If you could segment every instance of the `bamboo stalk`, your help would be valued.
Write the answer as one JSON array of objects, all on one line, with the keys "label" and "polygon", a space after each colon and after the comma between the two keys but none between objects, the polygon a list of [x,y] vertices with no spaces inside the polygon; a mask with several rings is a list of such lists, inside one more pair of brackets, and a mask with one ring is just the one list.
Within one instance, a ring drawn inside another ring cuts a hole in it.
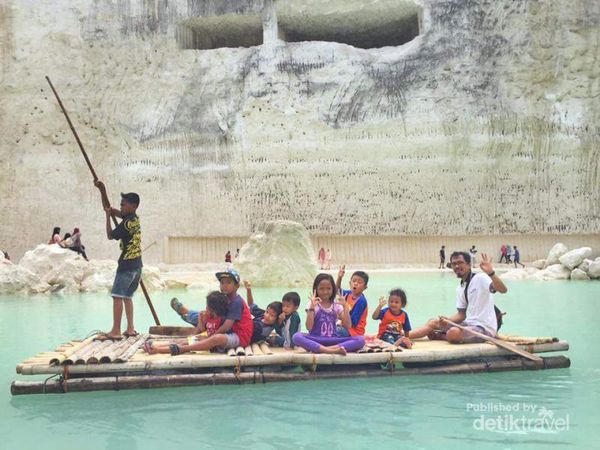
[{"label": "bamboo stalk", "polygon": [[243,347],[239,346],[235,349],[236,356],[243,356],[245,355],[245,351]]},{"label": "bamboo stalk", "polygon": [[230,348],[229,350],[228,348],[227,355],[231,357],[232,356],[236,356],[236,350],[232,348]]},{"label": "bamboo stalk", "polygon": [[[447,350],[418,350],[419,341],[415,341],[413,349],[409,351],[386,353],[350,353],[346,356],[336,355],[303,353],[295,351],[283,351],[268,355],[255,355],[251,358],[230,358],[225,355],[213,354],[187,354],[174,357],[167,355],[142,355],[134,360],[120,363],[115,360],[108,369],[105,365],[75,365],[70,367],[70,373],[76,375],[111,372],[148,372],[162,370],[168,370],[233,367],[237,365],[244,366],[293,365],[330,365],[385,364],[391,360],[395,363],[424,363],[438,361],[449,361],[459,359],[471,359],[494,356],[505,356],[511,354],[507,350],[487,344],[478,344],[452,345],[444,343]],[[48,374],[62,374],[62,367],[52,366],[24,365],[20,363],[17,367],[17,372],[25,375]],[[564,351],[570,349],[567,341],[560,341],[556,343],[533,345],[531,350],[537,353]],[[139,341],[140,346],[144,343]]]},{"label": "bamboo stalk", "polygon": [[92,350],[100,345],[101,341],[93,341],[80,349],[65,359],[62,363],[64,365],[68,365],[75,364],[79,359],[80,364],[85,362],[85,359],[82,357],[90,353]]},{"label": "bamboo stalk", "polygon": [[246,347],[245,346],[244,352],[246,356],[253,356],[253,351],[251,346],[250,345]]},{"label": "bamboo stalk", "polygon": [[570,360],[564,356],[544,357],[541,366],[523,359],[451,364],[444,366],[434,366],[393,370],[374,369],[326,371],[322,372],[242,372],[238,374],[230,373],[161,375],[124,376],[114,377],[80,378],[72,378],[66,381],[53,381],[46,383],[42,381],[13,381],[11,388],[12,395],[95,391],[108,390],[141,389],[186,386],[248,384],[259,384],[271,382],[300,381],[347,378],[445,374],[478,373],[508,371],[566,368],[570,366]]},{"label": "bamboo stalk", "polygon": [[109,340],[105,340],[107,341],[102,341],[102,342],[98,348],[87,357],[86,364],[98,364],[99,362],[99,355],[106,349],[114,345],[115,343],[116,342]]},{"label": "bamboo stalk", "polygon": [[116,356],[114,360],[113,359],[114,363],[122,363],[126,364],[129,359],[135,355],[142,346],[147,339],[149,334],[142,334],[138,336],[138,340],[133,343],[129,349],[124,352],[120,355]]},{"label": "bamboo stalk", "polygon": [[273,352],[268,344],[264,342],[259,343],[259,347],[263,354],[268,355],[272,355],[273,353]]},{"label": "bamboo stalk", "polygon": [[94,337],[95,336],[91,336],[73,346],[69,349],[64,350],[66,351],[60,353],[56,356],[50,359],[50,363],[51,365],[55,364],[56,365],[60,364],[72,355],[74,354],[88,345],[93,341]]},{"label": "bamboo stalk", "polygon": [[254,355],[264,355],[264,354],[257,343],[253,343],[252,345],[251,343],[251,348]]},{"label": "bamboo stalk", "polygon": [[111,363],[117,354],[120,354],[127,349],[137,340],[137,336],[124,339],[121,341],[114,344],[107,349],[104,350],[98,354],[99,363]]}]

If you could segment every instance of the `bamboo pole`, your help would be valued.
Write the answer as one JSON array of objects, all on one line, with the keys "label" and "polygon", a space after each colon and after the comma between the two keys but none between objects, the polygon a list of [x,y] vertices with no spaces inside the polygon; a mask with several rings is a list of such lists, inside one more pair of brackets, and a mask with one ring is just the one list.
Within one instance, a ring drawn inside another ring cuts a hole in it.
[{"label": "bamboo pole", "polygon": [[259,347],[263,354],[268,355],[272,355],[273,353],[269,345],[264,342],[259,343]]},{"label": "bamboo pole", "polygon": [[139,336],[125,338],[121,341],[104,350],[98,354],[99,363],[103,364],[107,363],[111,363],[114,358],[122,353],[126,350],[136,341]]},{"label": "bamboo pole", "polygon": [[492,343],[496,345],[528,359],[532,361],[540,363],[542,359],[538,356],[528,352],[519,348],[515,345],[501,340],[496,338],[491,337],[455,323],[445,317],[443,320],[451,325],[460,329],[488,342]]},{"label": "bamboo pole", "polygon": [[245,351],[243,347],[239,346],[235,349],[235,354],[238,356],[243,356],[245,355]]},{"label": "bamboo pole", "polygon": [[246,347],[245,346],[244,352],[246,356],[253,356],[253,351],[251,346],[250,345]]},{"label": "bamboo pole", "polygon": [[88,345],[93,342],[94,336],[90,336],[76,345],[69,349],[67,349],[63,352],[60,353],[56,356],[50,359],[49,364],[56,365],[60,364],[72,355],[74,354]]},{"label": "bamboo pole", "polygon": [[[230,358],[225,355],[211,354],[184,354],[173,357],[169,355],[142,355],[134,360],[126,362],[113,362],[110,366],[86,365],[75,365],[70,367],[70,374],[77,375],[112,372],[149,372],[154,371],[205,368],[218,368],[239,366],[300,365],[331,365],[384,364],[391,361],[395,363],[413,363],[446,362],[459,359],[471,359],[494,356],[506,356],[511,354],[508,350],[486,344],[478,344],[452,345],[443,343],[448,350],[419,350],[418,347],[408,351],[388,353],[350,353],[346,356],[290,351],[283,351],[268,355],[255,355],[251,358]],[[62,367],[18,364],[16,372],[25,375],[50,374],[62,374]],[[554,343],[542,344],[531,346],[532,351],[539,353],[565,351],[569,349],[569,344],[565,340]],[[129,351],[136,351],[133,347]],[[143,341],[136,344],[142,345]]]},{"label": "bamboo pole", "polygon": [[114,360],[115,363],[119,363],[126,364],[129,359],[135,355],[142,346],[147,339],[149,334],[143,334],[139,336],[137,341],[133,344],[132,344],[130,348],[120,355],[117,356]]},{"label": "bamboo pole", "polygon": [[301,381],[328,379],[368,377],[398,376],[475,373],[566,368],[570,366],[570,361],[566,356],[543,357],[541,366],[523,359],[498,360],[494,361],[450,364],[445,366],[434,366],[393,370],[376,369],[342,370],[315,372],[261,372],[253,371],[236,374],[232,373],[157,375],[81,378],[74,378],[64,381],[14,381],[11,385],[11,395],[50,393],[80,392],[91,391],[137,389],[189,386],[246,384],[261,384],[270,382]]},{"label": "bamboo pole", "polygon": [[264,354],[260,348],[260,347],[258,344],[254,343],[252,345],[251,343],[251,348],[254,355],[262,355]]},{"label": "bamboo pole", "polygon": [[74,364],[79,360],[81,361],[80,364],[86,361],[81,357],[88,354],[92,349],[100,345],[101,341],[94,341],[94,339],[91,343],[71,355],[62,362],[63,365],[70,365]]},{"label": "bamboo pole", "polygon": [[87,356],[87,360],[84,362],[87,364],[98,364],[99,362],[99,356],[102,352],[111,347],[115,344],[115,342],[110,340],[106,340],[101,342],[97,349]]}]

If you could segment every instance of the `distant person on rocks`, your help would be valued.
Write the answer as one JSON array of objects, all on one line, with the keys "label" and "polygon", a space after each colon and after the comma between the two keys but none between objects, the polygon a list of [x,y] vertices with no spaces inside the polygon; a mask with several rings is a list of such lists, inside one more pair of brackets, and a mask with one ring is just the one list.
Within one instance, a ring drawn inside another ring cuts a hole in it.
[{"label": "distant person on rocks", "polygon": [[62,240],[61,235],[60,237],[61,228],[59,227],[54,227],[50,240],[48,242],[49,245],[55,244],[59,244]]},{"label": "distant person on rocks", "polygon": [[330,250],[329,247],[326,251],[325,258],[325,268],[326,270],[330,270],[331,268],[332,255]]},{"label": "distant person on rocks", "polygon": [[73,242],[70,233],[65,233],[64,237],[63,238],[59,244],[62,247],[68,249],[72,246]]},{"label": "distant person on rocks", "polygon": [[[128,337],[137,336],[138,334],[134,327],[134,311],[132,298],[139,285],[142,271],[141,227],[139,217],[135,214],[141,200],[137,193],[121,193],[120,210],[105,206],[106,220],[106,235],[109,240],[120,240],[121,254],[119,258],[116,274],[111,293],[113,300],[113,323],[110,331],[102,335],[101,339],[121,340],[123,336]],[[128,325],[125,332],[121,335],[121,321],[123,313],[124,308]],[[99,180],[94,184],[102,193],[103,198],[106,198],[106,191],[103,182]],[[111,219],[112,215],[123,219],[113,231]]]},{"label": "distant person on rocks", "polygon": [[228,250],[225,255],[225,262],[227,263],[231,263],[232,261],[231,252]]},{"label": "distant person on rocks", "polygon": [[520,252],[515,244],[514,249],[514,264],[515,268],[517,268],[517,264],[521,265],[524,269],[525,265],[520,262]]},{"label": "distant person on rocks", "polygon": [[474,267],[476,266],[476,257],[477,251],[475,245],[473,245],[469,251],[471,258],[471,266]]},{"label": "distant person on rocks", "polygon": [[510,244],[507,244],[506,249],[506,264],[510,264],[512,261],[512,248]]},{"label": "distant person on rocks", "polygon": [[74,228],[73,233],[71,237],[72,241],[72,245],[70,246],[70,250],[74,251],[81,255],[86,261],[88,260],[87,256],[85,252],[85,246],[82,245],[81,238],[81,233],[79,229],[80,228]]},{"label": "distant person on rocks", "polygon": [[499,261],[501,264],[506,257],[507,247],[504,243],[501,247],[501,257]]},{"label": "distant person on rocks", "polygon": [[6,260],[10,261],[10,257],[8,253],[5,251],[1,252],[3,253],[4,257]]},{"label": "distant person on rocks", "polygon": [[445,266],[445,258],[446,260],[445,251],[445,245],[442,245],[440,250],[439,252],[440,262],[439,269],[443,269]]},{"label": "distant person on rocks", "polygon": [[240,250],[238,247],[236,250],[235,257],[233,257],[237,260],[239,256]]},{"label": "distant person on rocks", "polygon": [[320,269],[323,270],[325,265],[326,253],[324,248],[322,246],[319,251],[318,258]]}]

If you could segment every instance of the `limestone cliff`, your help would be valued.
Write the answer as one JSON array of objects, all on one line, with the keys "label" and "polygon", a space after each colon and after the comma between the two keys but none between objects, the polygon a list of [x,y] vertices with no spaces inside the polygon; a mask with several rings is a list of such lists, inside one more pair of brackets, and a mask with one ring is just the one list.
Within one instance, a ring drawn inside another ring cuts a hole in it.
[{"label": "limestone cliff", "polygon": [[[0,7],[0,128],[1,244],[15,254],[46,240],[53,225],[80,226],[95,256],[107,256],[110,246],[103,242],[103,215],[97,195],[70,132],[43,78],[51,76],[100,174],[117,203],[119,191],[138,191],[142,198],[140,211],[145,242],[167,235],[247,236],[266,220],[289,219],[303,223],[311,232],[340,234],[479,235],[505,233],[598,233],[600,229],[600,62],[600,3],[593,1],[459,0],[403,2],[402,10],[393,10],[389,1],[259,1],[59,0],[48,3],[5,0]],[[249,48],[234,46],[249,29],[253,33]],[[395,25],[404,40],[419,35],[400,46],[393,31]],[[368,14],[387,21],[378,29]],[[218,44],[225,46],[206,50],[192,48]],[[319,40],[289,42],[295,36]],[[157,259],[160,251],[157,245],[148,258]],[[418,9],[418,28],[410,16]],[[263,35],[256,36],[259,17]]]}]

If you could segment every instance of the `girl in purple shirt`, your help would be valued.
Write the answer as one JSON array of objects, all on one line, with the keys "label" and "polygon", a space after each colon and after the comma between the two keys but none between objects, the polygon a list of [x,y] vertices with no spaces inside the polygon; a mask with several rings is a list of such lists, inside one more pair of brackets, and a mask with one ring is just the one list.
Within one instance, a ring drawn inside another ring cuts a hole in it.
[{"label": "girl in purple shirt", "polygon": [[293,343],[313,353],[330,353],[344,355],[348,352],[357,351],[364,346],[365,341],[363,336],[341,337],[337,336],[337,321],[341,320],[343,326],[347,329],[351,327],[351,320],[348,306],[344,298],[338,296],[336,301],[336,288],[333,276],[322,273],[315,278],[313,285],[313,293],[307,313],[306,326],[309,331],[309,334],[299,332],[293,335]]}]

